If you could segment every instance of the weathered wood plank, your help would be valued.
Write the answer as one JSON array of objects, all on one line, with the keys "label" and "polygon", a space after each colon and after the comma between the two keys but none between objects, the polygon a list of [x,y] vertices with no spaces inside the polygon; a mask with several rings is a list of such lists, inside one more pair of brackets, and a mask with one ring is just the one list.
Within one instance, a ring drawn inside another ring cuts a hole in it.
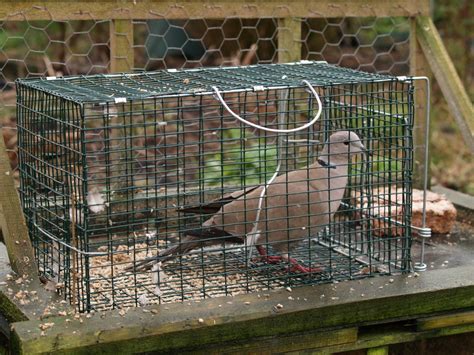
[{"label": "weathered wood plank", "polygon": [[30,239],[16,188],[14,184],[13,175],[10,168],[10,163],[6,153],[6,149],[0,129],[0,227],[7,250],[11,266],[13,270],[20,275],[26,275],[29,277],[37,277],[38,273],[34,257],[34,253]]},{"label": "weathered wood plank", "polygon": [[471,333],[474,332],[474,325],[463,325],[420,332],[407,329],[403,330],[381,330],[360,334],[356,344],[344,344],[327,347],[321,352],[316,351],[313,355],[336,353],[344,351],[358,350],[389,345],[394,344],[411,342],[424,339],[428,339],[459,334]]},{"label": "weathered wood plank", "polygon": [[271,17],[277,18],[290,17],[311,17],[378,16],[382,17],[393,16],[406,16],[429,15],[429,0],[393,0],[389,3],[376,0],[347,0],[295,1],[290,2],[282,0],[246,1],[224,0],[212,1],[186,0],[177,2],[154,0],[130,1],[115,0],[111,1],[64,1],[33,1],[3,2],[0,11],[0,20],[22,21],[26,19],[31,20],[61,20],[120,19],[151,19],[218,18],[233,17],[248,18]]},{"label": "weathered wood plank", "polygon": [[474,151],[474,111],[472,103],[447,52],[440,36],[431,18],[424,16],[416,17],[416,32],[419,43],[431,68],[452,113],[460,129],[463,138],[466,144],[473,153]]},{"label": "weathered wood plank", "polygon": [[[253,294],[211,299],[191,304],[172,304],[144,308],[157,313],[145,312],[141,308],[129,310],[123,317],[118,311],[106,312],[100,316],[96,314],[89,319],[67,321],[59,316],[48,320],[56,324],[41,337],[38,321],[19,322],[14,324],[15,342],[21,352],[31,354],[42,352],[71,352],[84,353],[91,350],[108,352],[117,351],[177,351],[181,349],[198,349],[215,344],[228,344],[240,341],[245,342],[262,337],[276,337],[310,331],[325,330],[329,328],[362,326],[368,324],[415,318],[455,310],[467,309],[474,306],[474,281],[472,277],[472,266],[453,269],[443,269],[424,273],[417,278],[406,275],[393,276],[394,282],[389,284],[384,277],[313,287],[304,287],[293,290],[291,294],[284,290],[268,292],[269,297]],[[282,308],[276,308],[276,304],[282,304]],[[290,294],[293,300],[287,299]],[[381,346],[376,344],[368,347]]]},{"label": "weathered wood plank", "polygon": [[[302,43],[302,24],[300,18],[289,17],[278,19],[278,62],[284,63],[301,61]],[[279,122],[290,122],[290,127],[294,128],[297,123],[294,118],[288,118],[289,115],[283,114],[289,109],[297,109],[295,103],[287,103],[286,93],[282,91],[278,94],[281,95],[279,105]],[[287,143],[289,149],[284,149],[281,158],[282,163],[281,167],[281,171],[290,171],[296,169],[296,164],[294,152],[296,151],[296,143]],[[303,93],[295,93],[295,99],[302,97]]]},{"label": "weathered wood plank", "polygon": [[128,72],[132,70],[134,66],[133,36],[133,24],[131,19],[115,19],[110,22],[110,60],[111,72]]},{"label": "weathered wood plank", "polygon": [[278,62],[283,63],[291,62],[295,62],[301,60],[301,49],[302,41],[301,34],[302,30],[301,25],[301,20],[297,18],[288,17],[290,18],[280,18],[278,21]]},{"label": "weathered wood plank", "polygon": [[474,311],[467,311],[469,312],[464,312],[431,317],[419,319],[417,321],[417,330],[422,331],[426,330],[443,328],[468,324],[474,324]]},{"label": "weathered wood plank", "polygon": [[62,302],[64,297],[55,292],[46,290],[38,279],[34,279],[22,278],[19,284],[15,282],[18,278],[9,281],[4,285],[0,286],[0,313],[10,322],[16,322],[35,319],[39,319],[46,308],[51,307],[51,314],[55,314],[59,311],[67,311],[71,312],[72,310],[69,304]]},{"label": "weathered wood plank", "polygon": [[[427,90],[425,81],[415,81],[415,111],[414,134],[414,144],[415,148],[414,157],[414,166],[413,179],[414,187],[420,189],[424,189],[424,177],[426,164],[430,165],[430,159],[425,160],[425,142],[427,126],[426,120],[427,106],[426,98]],[[425,76],[431,79],[431,74],[425,57],[416,37],[416,19],[412,17],[410,25],[410,75],[415,76]],[[428,174],[429,176],[430,168],[428,165]],[[428,177],[428,188],[429,186],[430,178]]]},{"label": "weathered wood plank", "polygon": [[260,338],[256,340],[251,340],[240,343],[226,345],[224,350],[220,345],[201,350],[193,351],[193,353],[200,354],[205,354],[240,353],[267,354],[284,353],[288,355],[293,353],[296,354],[303,350],[310,349],[318,349],[338,345],[344,345],[349,346],[357,341],[357,327],[345,328],[326,331],[307,332],[299,334],[293,334],[285,336]]}]

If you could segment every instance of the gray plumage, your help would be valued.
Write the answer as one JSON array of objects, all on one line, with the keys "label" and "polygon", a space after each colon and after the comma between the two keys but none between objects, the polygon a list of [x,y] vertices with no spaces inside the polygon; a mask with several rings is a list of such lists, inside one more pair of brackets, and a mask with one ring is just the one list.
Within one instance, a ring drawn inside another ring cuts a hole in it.
[{"label": "gray plumage", "polygon": [[[331,135],[324,147],[317,162],[305,168],[280,175],[268,186],[264,196],[258,224],[255,228],[259,200],[263,186],[254,187],[235,192],[206,206],[185,209],[181,212],[200,213],[217,212],[204,222],[200,229],[188,232],[180,244],[161,251],[158,256],[142,261],[135,266],[135,270],[150,269],[157,260],[164,261],[199,247],[221,244],[224,240],[233,243],[244,243],[249,234],[257,232],[258,237],[256,244],[270,244],[282,259],[288,260],[288,255],[298,242],[307,237],[310,230],[313,236],[323,228],[338,209],[347,184],[350,156],[367,152],[356,133],[348,131],[340,131]],[[291,263],[296,264],[292,258]],[[262,249],[257,249],[263,254]]]}]

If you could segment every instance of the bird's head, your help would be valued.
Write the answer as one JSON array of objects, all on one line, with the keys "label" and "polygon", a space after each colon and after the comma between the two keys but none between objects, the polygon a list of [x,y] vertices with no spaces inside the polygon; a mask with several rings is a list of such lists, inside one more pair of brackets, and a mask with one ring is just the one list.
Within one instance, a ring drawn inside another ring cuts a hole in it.
[{"label": "bird's head", "polygon": [[342,159],[348,160],[352,155],[359,154],[370,154],[362,143],[358,135],[351,131],[339,131],[332,134],[326,142],[322,151],[320,155],[320,159],[324,162],[329,164],[329,160],[333,160]]}]

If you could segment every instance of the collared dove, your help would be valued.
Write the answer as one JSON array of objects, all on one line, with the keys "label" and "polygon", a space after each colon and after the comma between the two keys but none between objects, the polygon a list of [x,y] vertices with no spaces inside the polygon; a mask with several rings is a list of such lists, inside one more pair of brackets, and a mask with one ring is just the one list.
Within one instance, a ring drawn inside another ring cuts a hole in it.
[{"label": "collared dove", "polygon": [[[330,136],[316,162],[306,168],[280,175],[268,186],[262,200],[260,215],[256,224],[259,200],[264,186],[258,186],[235,192],[205,206],[183,208],[179,212],[192,213],[215,213],[203,223],[201,229],[186,231],[186,236],[181,242],[162,251],[156,257],[145,259],[129,269],[148,270],[158,261],[162,262],[186,253],[196,248],[217,245],[225,242],[243,244],[250,239],[249,235],[256,235],[256,247],[263,260],[269,263],[284,261],[291,263],[290,270],[304,273],[321,272],[321,268],[311,268],[301,265],[289,254],[296,244],[308,235],[310,230],[312,235],[317,233],[327,224],[338,209],[344,194],[348,178],[348,165],[352,155],[368,152],[357,135],[350,131],[338,131]],[[262,244],[269,244],[278,255],[268,256]]]}]

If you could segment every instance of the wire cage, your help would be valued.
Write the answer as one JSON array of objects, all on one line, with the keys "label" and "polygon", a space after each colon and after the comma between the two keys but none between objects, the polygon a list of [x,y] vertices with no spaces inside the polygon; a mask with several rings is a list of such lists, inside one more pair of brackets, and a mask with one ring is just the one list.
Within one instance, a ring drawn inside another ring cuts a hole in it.
[{"label": "wire cage", "polygon": [[[164,70],[144,73],[27,79],[17,80],[17,96],[20,185],[20,196],[41,274],[52,281],[79,310],[83,311],[190,300],[286,287],[344,280],[409,270],[411,238],[411,187],[413,156],[414,85],[411,79],[362,72],[318,62],[304,62],[203,69]],[[352,154],[349,143],[343,159],[336,159],[331,137],[341,131],[355,133],[369,154]]]}]

